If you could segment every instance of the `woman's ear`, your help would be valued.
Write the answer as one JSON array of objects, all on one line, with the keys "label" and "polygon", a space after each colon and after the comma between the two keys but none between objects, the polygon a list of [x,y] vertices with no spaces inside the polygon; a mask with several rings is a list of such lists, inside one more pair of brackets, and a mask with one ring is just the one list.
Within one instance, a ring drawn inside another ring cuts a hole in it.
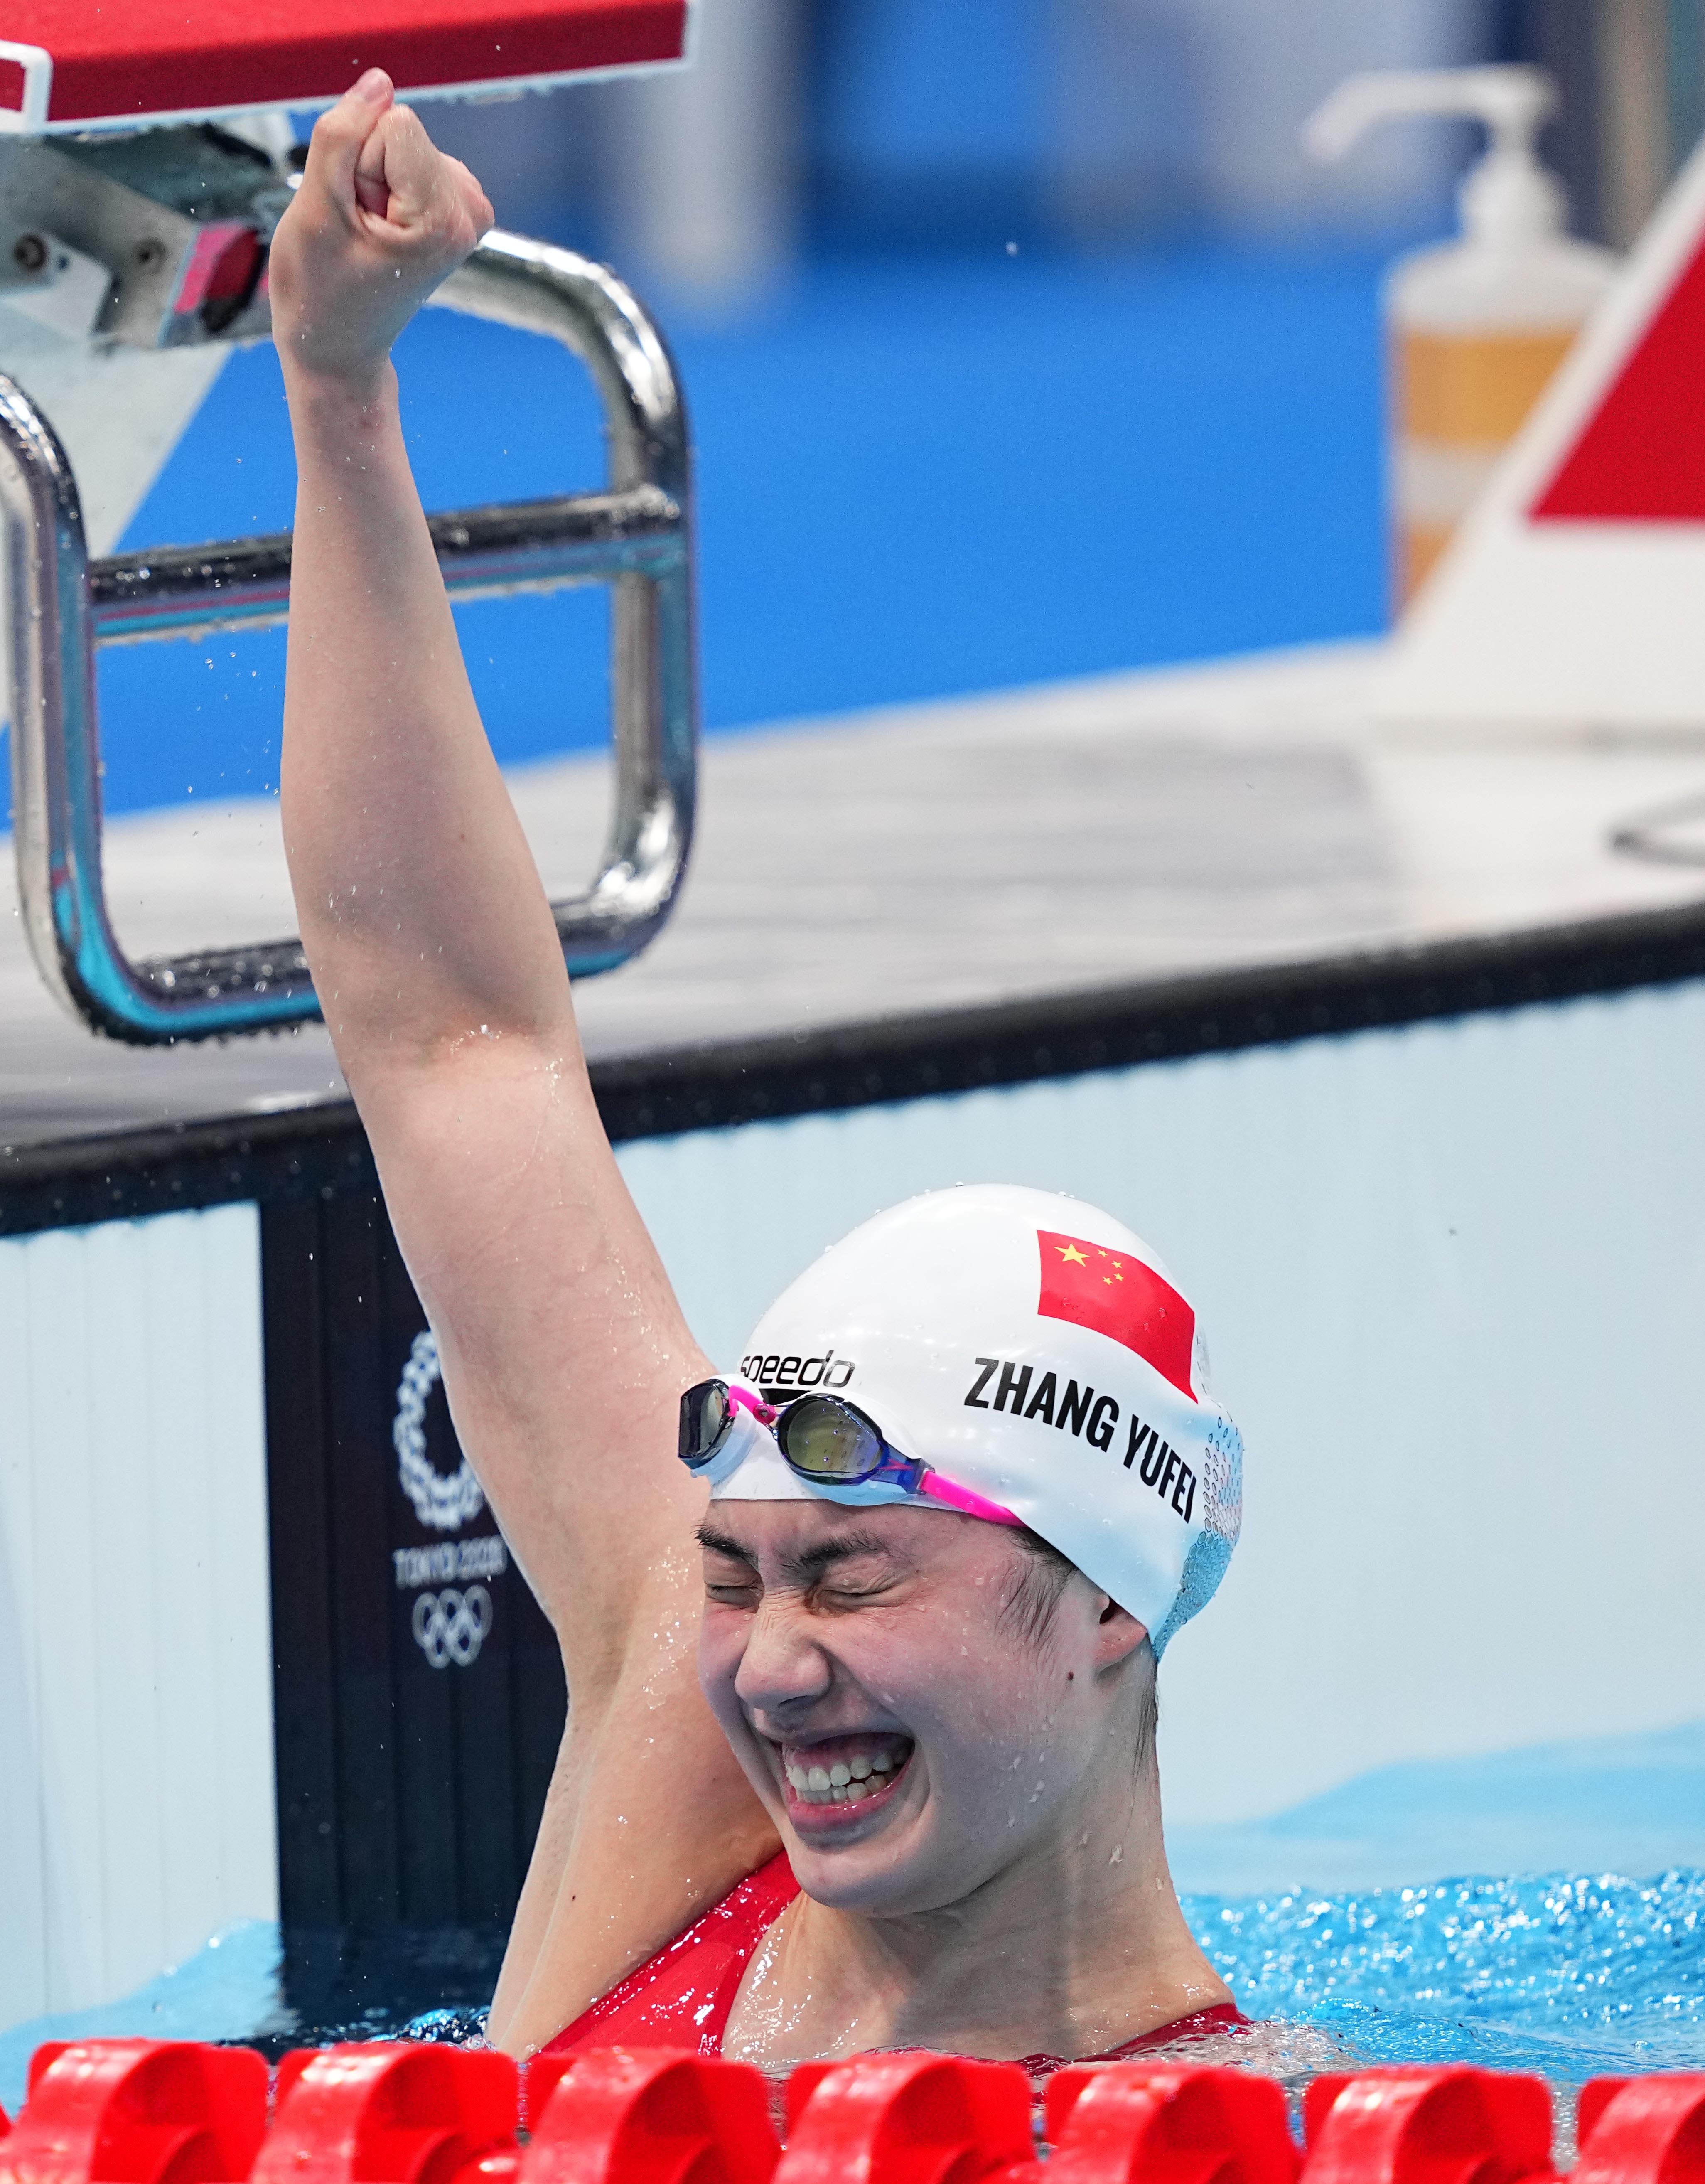
[{"label": "woman's ear", "polygon": [[1098,1668],[1114,1667],[1138,1650],[1148,1639],[1147,1627],[1106,1595],[1100,1595],[1095,1646]]}]

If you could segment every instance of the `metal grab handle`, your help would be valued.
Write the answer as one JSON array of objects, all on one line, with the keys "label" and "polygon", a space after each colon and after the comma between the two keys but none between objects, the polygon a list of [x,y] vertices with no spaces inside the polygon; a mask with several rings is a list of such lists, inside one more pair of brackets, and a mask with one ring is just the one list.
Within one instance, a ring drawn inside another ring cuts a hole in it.
[{"label": "metal grab handle", "polygon": [[[96,645],[280,621],[288,610],[290,534],[89,560],[75,481],[51,425],[21,388],[0,376],[0,507],[8,555],[15,848],[25,928],[42,978],[63,1004],[99,1033],[143,1045],[276,1028],[320,1013],[299,939],[131,961],[113,934],[103,886]],[[606,418],[610,476],[605,492],[440,514],[429,520],[448,591],[459,599],[611,581],[616,800],[599,872],[586,893],[552,906],[569,972],[582,976],[617,966],[654,938],[671,911],[690,849],[696,781],[697,699],[693,603],[690,456],[684,409],[668,350],[633,296],[606,268],[554,246],[495,231],[433,298],[435,304],[558,338],[584,360],[599,386]]]}]

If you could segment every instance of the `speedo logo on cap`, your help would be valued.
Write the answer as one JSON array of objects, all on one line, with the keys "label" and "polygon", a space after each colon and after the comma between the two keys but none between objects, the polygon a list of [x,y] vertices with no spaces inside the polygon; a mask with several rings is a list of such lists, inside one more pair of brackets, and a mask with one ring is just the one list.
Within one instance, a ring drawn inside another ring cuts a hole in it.
[{"label": "speedo logo on cap", "polygon": [[[1035,1365],[978,1356],[977,1376],[963,1400],[964,1407],[1005,1412],[1015,1419],[1039,1420],[1084,1440],[1099,1451],[1111,1448],[1122,1410],[1117,1398],[1046,1368],[1037,1379]],[[1133,1412],[1122,1462],[1188,1524],[1192,1519],[1197,1474],[1151,1426]]]},{"label": "speedo logo on cap", "polygon": [[836,1356],[833,1350],[822,1356],[808,1357],[797,1354],[750,1354],[740,1361],[740,1373],[748,1383],[756,1385],[766,1401],[774,1403],[812,1392],[834,1392],[845,1388],[855,1375],[855,1362]]}]

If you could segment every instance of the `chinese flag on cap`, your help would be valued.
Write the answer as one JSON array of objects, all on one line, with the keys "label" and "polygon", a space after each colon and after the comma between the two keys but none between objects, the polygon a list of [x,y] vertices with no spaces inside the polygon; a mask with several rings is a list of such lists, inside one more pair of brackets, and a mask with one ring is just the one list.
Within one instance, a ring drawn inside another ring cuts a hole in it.
[{"label": "chinese flag on cap", "polygon": [[1194,1311],[1183,1296],[1151,1268],[1135,1257],[1056,1232],[1038,1231],[1040,1265],[1039,1316],[1059,1319],[1100,1333],[1132,1351],[1194,1401],[1190,1372],[1194,1338]]}]

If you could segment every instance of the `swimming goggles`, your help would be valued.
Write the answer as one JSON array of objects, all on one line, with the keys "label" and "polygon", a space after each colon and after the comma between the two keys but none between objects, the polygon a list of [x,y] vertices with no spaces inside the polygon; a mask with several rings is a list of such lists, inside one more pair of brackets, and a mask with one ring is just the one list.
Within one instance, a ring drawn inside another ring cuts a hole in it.
[{"label": "swimming goggles", "polygon": [[778,1411],[738,1385],[717,1378],[690,1387],[681,1397],[678,1455],[689,1471],[700,1472],[714,1462],[724,1448],[738,1411],[744,1409],[770,1431],[789,1468],[807,1483],[829,1488],[888,1485],[981,1519],[1017,1528],[1024,1521],[1006,1508],[944,1478],[930,1466],[894,1450],[866,1412],[837,1396],[814,1394],[798,1398]]}]

